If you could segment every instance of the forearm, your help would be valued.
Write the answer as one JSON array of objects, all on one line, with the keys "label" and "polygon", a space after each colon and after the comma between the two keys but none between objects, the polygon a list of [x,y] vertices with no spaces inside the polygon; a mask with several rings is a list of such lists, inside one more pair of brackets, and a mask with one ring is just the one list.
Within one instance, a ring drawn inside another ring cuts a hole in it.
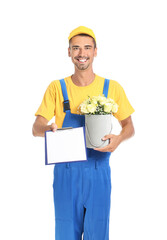
[{"label": "forearm", "polygon": [[32,133],[33,131],[33,136],[37,136],[44,137],[45,135],[45,131],[51,130],[51,126],[46,124],[40,123],[35,122],[33,126]]},{"label": "forearm", "polygon": [[45,118],[39,115],[39,117],[38,115],[33,125],[32,131],[33,135],[33,136],[37,136],[44,137],[45,135],[45,131],[46,131],[50,130],[54,132],[55,131],[57,130],[57,125],[54,123],[53,123],[50,125],[48,125],[48,120]]},{"label": "forearm", "polygon": [[120,139],[120,143],[121,142],[133,136],[135,132],[134,133],[134,128],[132,123],[129,123],[124,126],[122,126],[122,129],[119,135]]}]

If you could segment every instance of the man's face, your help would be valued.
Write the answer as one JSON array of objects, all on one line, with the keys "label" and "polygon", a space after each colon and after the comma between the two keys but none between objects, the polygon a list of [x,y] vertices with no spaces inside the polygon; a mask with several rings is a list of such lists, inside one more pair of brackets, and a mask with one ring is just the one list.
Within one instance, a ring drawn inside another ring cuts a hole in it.
[{"label": "man's face", "polygon": [[96,58],[97,52],[97,48],[94,48],[94,43],[92,38],[88,36],[76,36],[71,39],[70,45],[68,49],[68,54],[70,58],[71,56],[72,61],[77,69],[80,70],[85,70],[91,67],[94,59],[95,56]]}]

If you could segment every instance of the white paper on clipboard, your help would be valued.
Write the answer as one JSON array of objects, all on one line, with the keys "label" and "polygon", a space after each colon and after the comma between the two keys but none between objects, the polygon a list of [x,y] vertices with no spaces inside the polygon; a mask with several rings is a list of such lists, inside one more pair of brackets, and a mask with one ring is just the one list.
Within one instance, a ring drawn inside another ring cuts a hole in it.
[{"label": "white paper on clipboard", "polygon": [[77,128],[69,128],[57,130],[54,132],[50,131],[46,131],[45,134],[45,163],[48,164],[52,164],[60,162],[84,161],[87,160],[86,155],[86,149],[85,140],[84,127],[79,127]]}]

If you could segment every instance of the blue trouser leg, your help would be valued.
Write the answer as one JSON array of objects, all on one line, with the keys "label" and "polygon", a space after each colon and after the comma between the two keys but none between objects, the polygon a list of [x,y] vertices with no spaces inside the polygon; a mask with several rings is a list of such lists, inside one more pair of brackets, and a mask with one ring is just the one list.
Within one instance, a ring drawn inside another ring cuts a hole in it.
[{"label": "blue trouser leg", "polygon": [[73,168],[67,168],[66,166],[56,167],[54,173],[54,182],[53,186],[54,192],[55,216],[55,240],[80,240],[82,235],[83,227],[84,208],[82,204],[81,193],[82,189],[80,187],[82,183],[82,179],[80,177],[82,173],[81,169]]},{"label": "blue trouser leg", "polygon": [[[97,168],[92,165],[84,167],[84,165],[80,166],[74,164],[68,168],[66,164],[60,164],[55,167],[54,174],[54,182],[53,186],[54,190],[55,218],[55,240],[81,240],[82,233],[84,232],[84,240],[109,240],[109,223],[110,201],[111,186],[110,171],[110,166],[101,166]],[[86,210],[84,215],[84,209]]]},{"label": "blue trouser leg", "polygon": [[87,203],[87,207],[84,222],[84,240],[109,240],[109,224],[110,202],[111,188],[110,171],[110,167],[107,167],[103,168],[93,169],[92,175],[93,175],[92,179],[93,179],[93,191],[92,197],[88,199]]}]

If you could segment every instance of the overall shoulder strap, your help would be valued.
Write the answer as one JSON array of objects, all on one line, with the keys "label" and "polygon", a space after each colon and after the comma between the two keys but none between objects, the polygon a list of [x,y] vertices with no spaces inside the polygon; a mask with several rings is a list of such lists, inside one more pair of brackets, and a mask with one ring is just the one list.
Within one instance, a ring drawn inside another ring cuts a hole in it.
[{"label": "overall shoulder strap", "polygon": [[104,95],[107,99],[108,94],[109,84],[110,80],[109,79],[105,79],[104,81],[104,85],[103,92]]},{"label": "overall shoulder strap", "polygon": [[70,107],[69,102],[67,90],[66,86],[65,81],[66,80],[63,79],[59,80],[61,85],[62,92],[64,100],[63,102],[64,108],[64,112],[69,111],[70,111]]}]

